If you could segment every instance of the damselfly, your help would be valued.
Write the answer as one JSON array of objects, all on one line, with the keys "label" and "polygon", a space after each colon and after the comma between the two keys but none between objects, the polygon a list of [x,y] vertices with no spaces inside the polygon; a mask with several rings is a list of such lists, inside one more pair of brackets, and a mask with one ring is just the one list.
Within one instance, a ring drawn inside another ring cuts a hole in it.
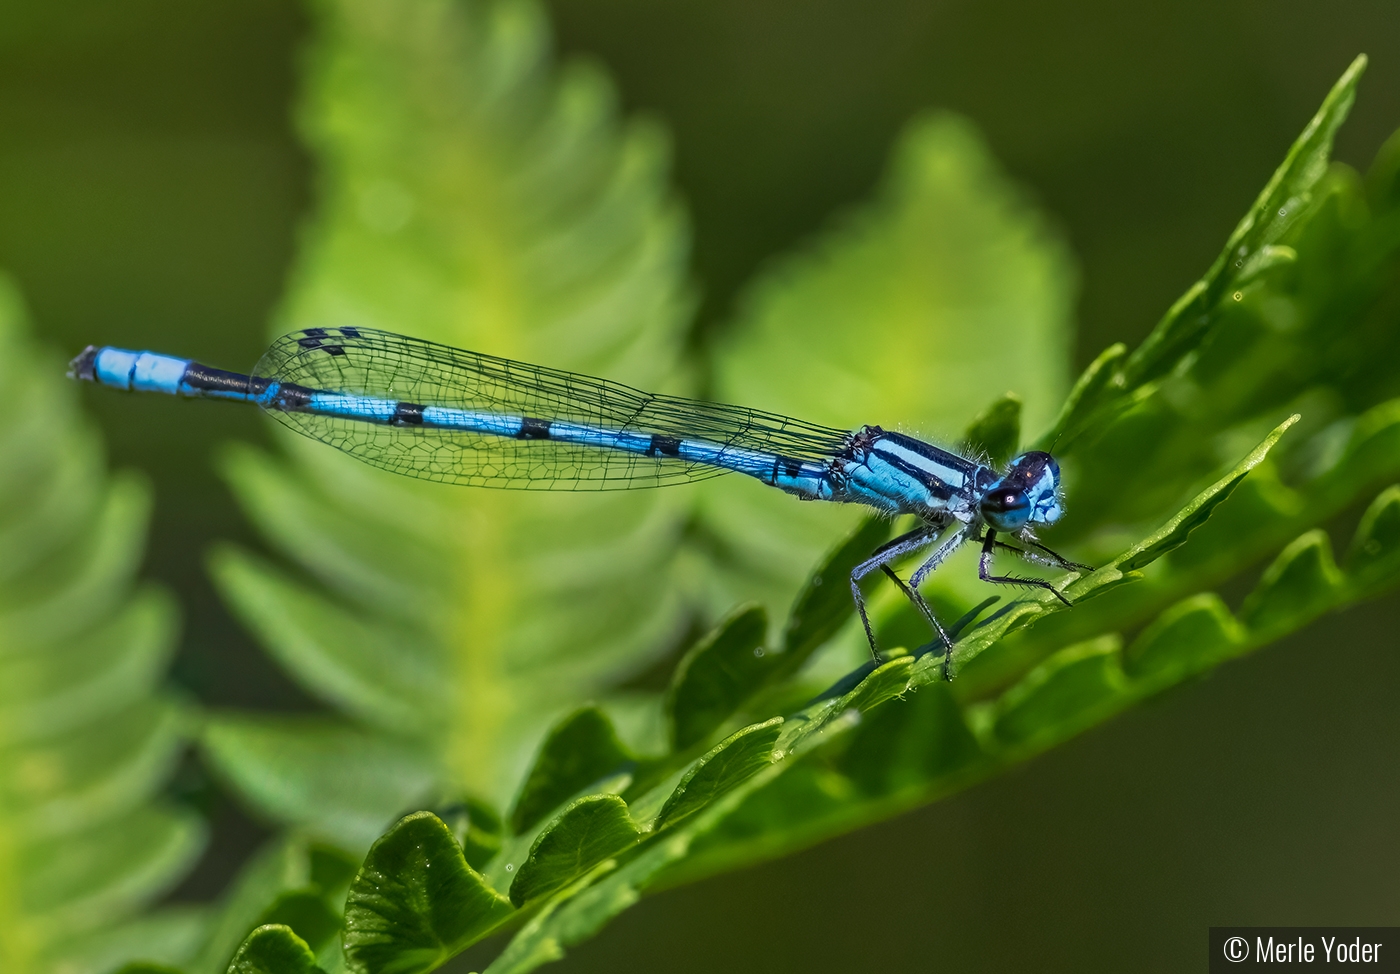
[{"label": "damselfly", "polygon": [[[847,432],[748,408],[645,393],[618,383],[512,361],[369,328],[310,328],[276,340],[250,375],[221,371],[195,362],[148,352],[89,346],[71,362],[70,376],[119,389],[255,402],[288,427],[389,471],[428,480],[476,486],[566,490],[600,490],[663,486],[737,471],[803,500],[862,504],[889,516],[914,515],[919,526],[877,549],[850,573],[850,587],[874,660],[881,659],[859,582],[877,569],[887,575],[928,621],[945,648],[945,676],[953,642],[918,589],[931,572],[967,541],[982,544],[978,575],[985,582],[1040,587],[1069,602],[1048,580],[992,574],[992,557],[998,549],[1069,570],[1088,570],[1051,551],[1034,537],[1034,528],[1055,523],[1062,514],[1060,469],[1048,452],[1023,452],[1003,472],[904,434],[869,425]],[[893,570],[892,562],[932,545],[933,549],[906,582]],[[997,540],[998,533],[1013,536],[1022,548]]]}]

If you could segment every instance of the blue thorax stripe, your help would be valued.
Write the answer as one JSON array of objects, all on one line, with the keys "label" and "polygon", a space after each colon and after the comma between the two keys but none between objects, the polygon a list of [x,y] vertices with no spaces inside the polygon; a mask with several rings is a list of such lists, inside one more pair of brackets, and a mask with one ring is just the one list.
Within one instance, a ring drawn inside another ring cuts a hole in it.
[{"label": "blue thorax stripe", "polygon": [[871,443],[870,449],[887,462],[920,479],[936,494],[945,494],[939,488],[942,484],[948,488],[946,496],[967,491],[974,486],[979,465],[929,444],[901,434],[885,432]]}]

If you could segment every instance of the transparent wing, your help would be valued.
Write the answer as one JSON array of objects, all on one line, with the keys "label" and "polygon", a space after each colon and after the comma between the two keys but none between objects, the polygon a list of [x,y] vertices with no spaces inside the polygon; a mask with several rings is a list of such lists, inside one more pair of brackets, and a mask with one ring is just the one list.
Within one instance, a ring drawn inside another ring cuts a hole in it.
[{"label": "transparent wing", "polygon": [[[820,462],[833,457],[846,443],[849,433],[753,409],[645,393],[619,383],[477,353],[367,328],[324,328],[292,333],[275,341],[254,370],[256,377],[303,387],[421,405],[483,411],[550,422],[566,421],[604,429],[718,444],[728,449],[770,453],[794,460]],[[283,424],[385,470],[429,480],[474,486],[566,490],[595,490],[652,487],[700,480],[728,472],[721,466],[541,439],[519,439],[451,429],[374,424],[340,417],[268,409]]]}]

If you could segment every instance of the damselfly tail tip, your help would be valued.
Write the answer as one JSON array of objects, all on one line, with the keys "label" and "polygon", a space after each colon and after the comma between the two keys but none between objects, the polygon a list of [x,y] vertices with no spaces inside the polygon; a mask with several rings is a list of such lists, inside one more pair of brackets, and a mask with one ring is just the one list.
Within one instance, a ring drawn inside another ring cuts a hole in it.
[{"label": "damselfly tail tip", "polygon": [[67,373],[67,377],[71,379],[91,381],[95,380],[95,363],[98,352],[97,346],[89,345],[77,356],[70,361]]}]

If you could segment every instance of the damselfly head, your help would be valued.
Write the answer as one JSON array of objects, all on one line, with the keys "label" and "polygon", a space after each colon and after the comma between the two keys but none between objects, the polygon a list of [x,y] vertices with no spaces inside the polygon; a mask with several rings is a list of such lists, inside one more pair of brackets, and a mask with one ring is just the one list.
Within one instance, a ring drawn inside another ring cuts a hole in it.
[{"label": "damselfly head", "polygon": [[1004,476],[985,491],[979,502],[979,514],[992,530],[1013,533],[1033,524],[1053,524],[1064,513],[1060,503],[1060,471],[1057,463],[1047,452],[1031,451],[1015,458]]}]

